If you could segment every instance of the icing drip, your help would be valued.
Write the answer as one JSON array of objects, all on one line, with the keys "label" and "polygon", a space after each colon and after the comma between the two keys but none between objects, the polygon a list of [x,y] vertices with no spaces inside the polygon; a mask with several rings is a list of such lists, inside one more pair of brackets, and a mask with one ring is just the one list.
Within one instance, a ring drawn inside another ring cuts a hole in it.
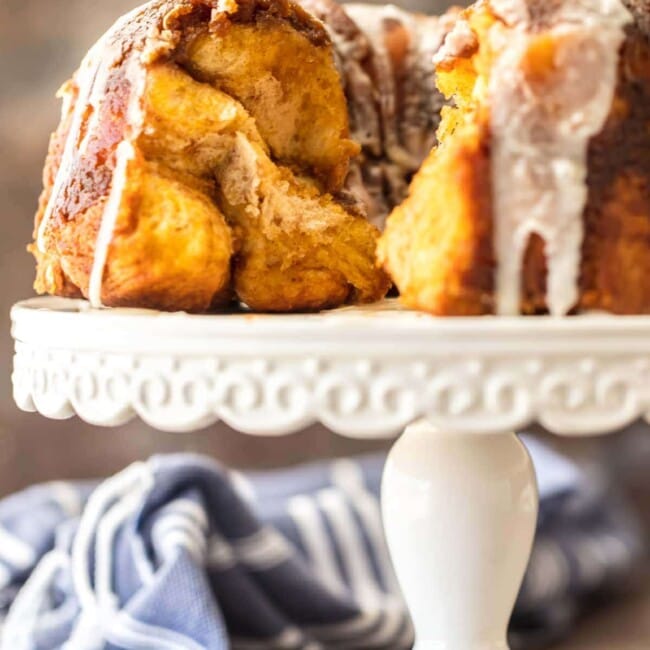
[{"label": "icing drip", "polygon": [[123,193],[126,182],[129,162],[135,158],[135,149],[129,141],[125,140],[118,145],[116,152],[116,160],[111,189],[102,217],[95,246],[93,263],[89,281],[88,298],[92,307],[102,307],[101,298],[104,272],[108,256],[108,251],[113,238],[116,223],[122,203]]},{"label": "icing drip", "polygon": [[[47,230],[53,214],[54,208],[70,173],[78,143],[75,137],[70,137],[79,132],[86,110],[86,103],[82,100],[82,96],[89,93],[94,79],[96,57],[103,45],[103,38],[88,52],[74,78],[74,85],[77,89],[78,98],[74,107],[71,125],[49,199],[37,231],[36,244],[39,251],[45,254],[47,246]],[[64,121],[72,108],[74,91],[70,84],[66,84],[56,95],[63,99],[61,120]]]},{"label": "icing drip", "polygon": [[[559,3],[530,0],[491,0],[492,8],[515,26],[507,32],[508,43],[494,66],[488,89],[491,107],[493,200],[495,220],[495,248],[498,264],[496,279],[497,313],[504,315],[519,314],[523,257],[531,235],[536,234],[544,239],[547,264],[547,306],[552,315],[565,315],[575,306],[579,298],[578,285],[583,237],[583,214],[587,199],[587,156],[590,139],[602,130],[612,105],[618,78],[619,51],[625,37],[624,27],[630,20],[630,14],[619,0],[567,0]],[[553,43],[553,62],[545,71],[526,70],[527,57],[541,35]],[[544,24],[543,32],[535,31],[534,13]]]},{"label": "icing drip", "polygon": [[[113,238],[116,223],[122,201],[123,192],[126,182],[129,162],[135,158],[135,149],[130,139],[125,139],[117,146],[115,154],[115,164],[110,193],[102,215],[95,245],[94,255],[89,284],[88,295],[89,301],[93,307],[102,307],[101,298],[104,272],[108,256],[108,251]],[[146,76],[137,59],[131,59],[126,70],[126,76],[131,86],[130,96],[127,111],[127,134],[134,139],[141,129],[144,119],[144,111],[142,105],[142,98],[145,92]]]},{"label": "icing drip", "polygon": [[[44,254],[47,249],[47,231],[55,209],[67,182],[79,152],[84,150],[87,143],[86,137],[80,143],[77,137],[81,132],[88,108],[94,109],[92,119],[97,119],[99,114],[98,107],[104,96],[104,90],[111,68],[106,62],[102,63],[104,59],[110,62],[110,57],[105,56],[112,35],[118,32],[136,16],[142,12],[142,8],[139,7],[121,17],[109,31],[105,33],[87,53],[74,77],[72,84],[68,83],[59,91],[58,96],[63,99],[62,112],[62,121],[66,118],[72,108],[73,86],[77,96],[74,106],[70,128],[48,202],[37,231],[36,244],[39,251]],[[92,129],[87,129],[85,133],[91,133]]]},{"label": "icing drip", "polygon": [[444,63],[447,59],[453,59],[465,55],[465,53],[474,51],[478,45],[478,41],[476,35],[468,23],[465,19],[459,18],[456,22],[453,28],[447,35],[442,46],[433,56],[433,62],[437,65]]},{"label": "icing drip", "polygon": [[[84,156],[88,148],[91,134],[96,132],[101,115],[102,103],[106,101],[106,89],[115,59],[120,55],[111,44],[112,38],[142,12],[141,6],[122,17],[99,40],[89,51],[75,75],[72,84],[68,84],[59,92],[64,101],[62,110],[63,120],[71,112],[74,93],[76,95],[70,128],[50,197],[38,229],[36,243],[39,250],[44,253],[47,248],[47,232],[53,214],[66,190],[66,184],[77,161]],[[128,161],[134,158],[135,152],[132,143],[140,132],[144,115],[141,102],[146,80],[145,72],[135,55],[129,59],[125,69],[125,78],[130,87],[124,139],[117,144],[115,151],[115,165],[109,197],[103,211],[98,231],[88,291],[89,302],[96,307],[101,307],[102,279],[125,184]],[[80,133],[86,134],[80,139]]]}]

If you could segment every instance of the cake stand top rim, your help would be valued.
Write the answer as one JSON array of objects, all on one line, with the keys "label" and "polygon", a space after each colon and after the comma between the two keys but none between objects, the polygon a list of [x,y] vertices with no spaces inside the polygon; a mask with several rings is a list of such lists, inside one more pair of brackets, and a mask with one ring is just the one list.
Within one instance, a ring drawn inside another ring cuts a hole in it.
[{"label": "cake stand top rim", "polygon": [[547,335],[572,335],[596,332],[612,336],[636,333],[646,334],[650,339],[650,316],[638,315],[621,316],[600,312],[567,317],[533,316],[500,317],[492,316],[438,317],[426,313],[402,307],[396,299],[388,299],[372,305],[348,307],[315,313],[287,314],[269,314],[241,311],[206,314],[190,314],[183,312],[162,312],[153,310],[128,308],[94,309],[84,300],[46,296],[21,300],[12,306],[11,313],[12,322],[33,322],[71,325],[75,327],[95,326],[102,323],[129,329],[154,328],[158,331],[199,334],[203,336],[235,335],[245,337],[263,330],[292,334],[297,330],[320,333],[323,337],[338,329],[344,329],[349,336],[357,326],[364,336],[376,330],[389,334],[407,330],[430,335],[461,334],[476,334],[490,337],[497,334],[540,333]]},{"label": "cake stand top rim", "polygon": [[311,353],[325,358],[348,354],[380,358],[423,355],[461,357],[474,352],[496,355],[537,352],[541,357],[566,352],[608,354],[630,353],[650,355],[650,316],[618,316],[595,314],[564,318],[540,317],[476,317],[442,318],[404,309],[394,300],[365,307],[354,307],[313,314],[295,314],[287,315],[240,313],[197,315],[129,309],[91,309],[85,301],[48,297],[41,297],[17,303],[11,311],[13,338],[19,341],[45,347],[192,355],[204,353],[232,356],[293,357]]}]

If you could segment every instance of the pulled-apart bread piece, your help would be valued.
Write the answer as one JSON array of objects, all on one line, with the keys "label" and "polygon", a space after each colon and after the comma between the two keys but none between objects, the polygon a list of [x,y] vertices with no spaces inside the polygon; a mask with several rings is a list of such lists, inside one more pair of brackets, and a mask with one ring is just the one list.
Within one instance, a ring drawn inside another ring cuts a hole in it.
[{"label": "pulled-apart bread piece", "polygon": [[58,295],[87,297],[93,305],[147,307],[166,310],[208,311],[236,296],[253,309],[272,311],[313,310],[353,302],[369,302],[381,298],[389,288],[388,278],[375,264],[376,228],[362,215],[348,207],[342,192],[351,160],[361,149],[350,137],[348,109],[331,42],[322,24],[294,3],[284,0],[155,0],[122,18],[90,51],[75,76],[61,91],[64,102],[61,122],[51,141],[32,249],[38,261],[36,290]]},{"label": "pulled-apart bread piece", "polygon": [[413,181],[408,199],[393,211],[380,244],[380,258],[398,286],[405,304],[441,315],[549,313],[561,315],[580,310],[599,309],[621,314],[650,314],[650,6],[646,0],[481,0],[463,13],[436,56],[439,88],[455,105],[444,109],[438,143]]}]

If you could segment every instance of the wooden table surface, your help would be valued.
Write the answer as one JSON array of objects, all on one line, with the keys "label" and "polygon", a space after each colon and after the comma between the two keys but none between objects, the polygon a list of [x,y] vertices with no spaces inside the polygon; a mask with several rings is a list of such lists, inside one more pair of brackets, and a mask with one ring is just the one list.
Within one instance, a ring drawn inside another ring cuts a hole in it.
[{"label": "wooden table surface", "polygon": [[650,650],[650,587],[643,592],[599,611],[583,619],[576,629],[564,642],[549,649],[550,650]]}]

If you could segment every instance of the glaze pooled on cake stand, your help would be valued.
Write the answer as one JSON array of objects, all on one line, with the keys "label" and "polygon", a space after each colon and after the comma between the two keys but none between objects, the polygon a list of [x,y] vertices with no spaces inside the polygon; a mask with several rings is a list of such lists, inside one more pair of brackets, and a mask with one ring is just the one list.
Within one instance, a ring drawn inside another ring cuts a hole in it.
[{"label": "glaze pooled on cake stand", "polygon": [[81,417],[94,425],[117,426],[137,416],[160,430],[191,431],[222,420],[234,428],[253,435],[279,435],[294,432],[316,421],[343,435],[355,437],[391,437],[406,429],[388,458],[383,487],[383,508],[386,530],[396,569],[415,623],[418,650],[505,650],[507,625],[532,545],[537,511],[536,481],[528,455],[513,432],[537,421],[554,433],[565,435],[607,433],[650,414],[650,317],[619,317],[597,314],[566,318],[437,318],[401,309],[395,302],[309,315],[266,315],[239,313],[199,316],[132,310],[94,310],[83,301],[41,297],[17,304],[11,312],[16,349],[13,378],[15,399],[20,408],[54,418]]}]

